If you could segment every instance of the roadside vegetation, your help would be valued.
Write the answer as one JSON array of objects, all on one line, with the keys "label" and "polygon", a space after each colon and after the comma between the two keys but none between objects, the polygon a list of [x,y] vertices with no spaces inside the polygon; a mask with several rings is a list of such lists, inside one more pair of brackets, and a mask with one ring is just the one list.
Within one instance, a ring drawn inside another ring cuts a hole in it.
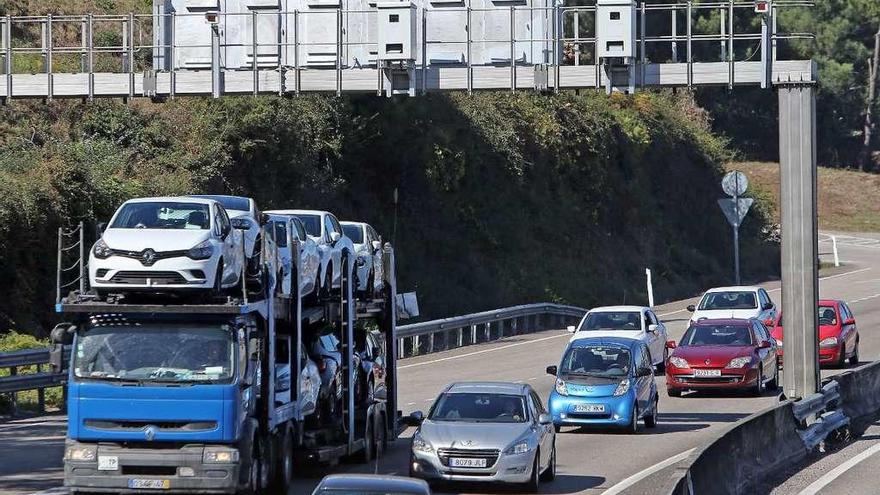
[{"label": "roadside vegetation", "polygon": [[[15,332],[10,332],[4,335],[0,335],[0,353],[48,346],[48,341],[44,339],[38,339],[31,335],[22,334]],[[36,390],[15,393],[16,407],[18,411],[36,411],[38,406],[38,394]],[[45,389],[45,404],[47,408],[59,408],[62,404],[62,391],[60,387]],[[10,412],[12,408],[12,397],[8,394],[0,395],[0,415]],[[38,371],[36,366],[29,366],[17,368],[17,374],[32,374]],[[0,377],[9,376],[9,369],[0,369]],[[46,368],[41,371],[48,371]]]}]

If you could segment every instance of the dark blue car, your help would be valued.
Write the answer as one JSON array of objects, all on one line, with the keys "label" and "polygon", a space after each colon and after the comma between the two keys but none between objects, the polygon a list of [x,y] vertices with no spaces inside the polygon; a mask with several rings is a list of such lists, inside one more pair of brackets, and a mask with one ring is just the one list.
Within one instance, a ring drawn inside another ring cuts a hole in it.
[{"label": "dark blue car", "polygon": [[635,434],[639,428],[639,421],[643,420],[646,427],[653,428],[657,425],[658,396],[649,349],[643,342],[634,339],[615,337],[587,337],[572,341],[566,350],[559,366],[548,366],[547,372],[556,377],[556,384],[547,405],[557,431],[563,426],[599,426],[622,427]]}]

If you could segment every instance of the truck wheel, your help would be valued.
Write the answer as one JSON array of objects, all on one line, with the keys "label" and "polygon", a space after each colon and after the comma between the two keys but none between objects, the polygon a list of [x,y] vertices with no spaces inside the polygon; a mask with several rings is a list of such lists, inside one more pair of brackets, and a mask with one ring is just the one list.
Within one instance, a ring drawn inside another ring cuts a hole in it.
[{"label": "truck wheel", "polygon": [[272,474],[273,460],[271,454],[272,450],[269,444],[269,440],[258,441],[259,477],[259,492],[265,492],[269,490],[272,480]]},{"label": "truck wheel", "polygon": [[381,424],[377,428],[376,432],[376,436],[375,457],[378,459],[382,457],[387,447],[388,440],[387,439],[387,434],[386,430],[387,428],[384,414],[380,414],[380,418]]},{"label": "truck wheel", "polygon": [[281,451],[279,456],[278,479],[282,493],[285,493],[289,487],[293,482],[295,475],[294,462],[293,436],[295,428],[288,428],[284,433],[281,442]]},{"label": "truck wheel", "polygon": [[364,434],[364,447],[359,456],[361,462],[368,463],[372,461],[376,441],[375,436],[375,430],[372,417],[370,417],[366,424],[366,430]]}]

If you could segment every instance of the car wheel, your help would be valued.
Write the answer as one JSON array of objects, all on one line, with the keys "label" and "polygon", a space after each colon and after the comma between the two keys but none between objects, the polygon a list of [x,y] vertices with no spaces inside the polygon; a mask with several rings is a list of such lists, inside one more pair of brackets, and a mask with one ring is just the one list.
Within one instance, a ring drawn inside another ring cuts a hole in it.
[{"label": "car wheel", "polygon": [[555,441],[552,448],[552,449],[548,467],[545,470],[540,477],[540,481],[547,482],[553,481],[556,476],[556,452]]},{"label": "car wheel", "polygon": [[633,434],[637,434],[639,431],[639,416],[638,405],[633,405],[633,411],[630,423],[627,429],[628,433]]},{"label": "car wheel", "polygon": [[774,378],[767,384],[766,388],[773,392],[777,391],[779,387],[779,367],[778,358],[774,362]]},{"label": "car wheel", "polygon": [[534,458],[532,470],[530,478],[524,485],[523,488],[527,493],[537,493],[539,490],[539,475],[540,465],[539,461],[540,457],[540,451],[536,450],[535,458]]},{"label": "car wheel", "polygon": [[836,362],[836,367],[839,368],[845,368],[846,366],[846,348],[845,344],[842,344],[839,351],[839,356],[837,364]]},{"label": "car wheel", "polygon": [[212,295],[217,296],[221,296],[223,293],[223,285],[222,287],[224,268],[224,262],[222,257],[218,262],[217,270],[215,274],[215,277],[212,291]]},{"label": "car wheel", "polygon": [[365,297],[368,299],[373,299],[375,296],[375,275],[373,270],[371,270],[368,277],[367,281],[367,285],[365,291]]},{"label": "car wheel", "polygon": [[667,394],[669,397],[680,398],[682,395],[682,391],[679,389],[667,388]]},{"label": "car wheel", "polygon": [[658,414],[659,404],[659,397],[655,397],[654,403],[651,414],[645,417],[645,426],[648,428],[655,428],[657,425]]},{"label": "car wheel", "polygon": [[759,397],[763,395],[764,389],[764,378],[763,367],[759,366],[758,371],[758,375],[756,384],[752,390],[753,395]]},{"label": "car wheel", "polygon": [[849,361],[850,365],[854,366],[858,365],[860,361],[859,348],[859,341],[857,338],[854,351],[852,356],[850,357]]}]

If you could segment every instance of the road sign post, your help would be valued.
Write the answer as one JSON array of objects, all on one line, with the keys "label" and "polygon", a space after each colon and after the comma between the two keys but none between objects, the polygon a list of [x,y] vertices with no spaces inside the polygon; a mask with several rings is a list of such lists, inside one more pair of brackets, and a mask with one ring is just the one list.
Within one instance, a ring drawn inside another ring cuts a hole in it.
[{"label": "road sign post", "polygon": [[816,130],[816,115],[815,86],[809,83],[785,83],[778,86],[779,101],[781,216],[782,248],[781,252],[782,306],[785,313],[785,370],[783,376],[784,394],[789,397],[804,397],[817,391],[820,383],[818,360],[818,325],[817,316],[818,290],[817,185],[817,173],[815,140]]},{"label": "road sign post", "polygon": [[746,176],[742,172],[736,171],[732,171],[725,175],[722,181],[722,189],[733,199],[719,199],[718,202],[733,230],[734,256],[734,277],[736,286],[741,283],[740,270],[739,237],[738,230],[745,216],[753,203],[753,199],[749,198],[742,198],[741,195],[745,193],[748,187],[748,181]]}]

